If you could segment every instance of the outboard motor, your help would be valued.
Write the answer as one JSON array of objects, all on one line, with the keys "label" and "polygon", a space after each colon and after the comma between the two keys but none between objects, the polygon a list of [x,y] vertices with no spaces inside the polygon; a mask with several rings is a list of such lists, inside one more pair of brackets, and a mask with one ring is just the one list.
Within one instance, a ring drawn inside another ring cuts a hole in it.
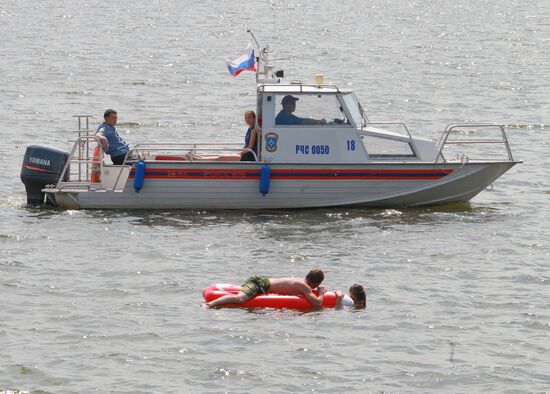
[{"label": "outboard motor", "polygon": [[[36,145],[29,145],[26,150],[21,170],[21,179],[25,186],[27,195],[27,204],[44,204],[45,194],[41,191],[47,184],[56,184],[62,173],[69,156],[69,153],[58,149]],[[68,180],[70,173],[68,168],[63,180]]]}]

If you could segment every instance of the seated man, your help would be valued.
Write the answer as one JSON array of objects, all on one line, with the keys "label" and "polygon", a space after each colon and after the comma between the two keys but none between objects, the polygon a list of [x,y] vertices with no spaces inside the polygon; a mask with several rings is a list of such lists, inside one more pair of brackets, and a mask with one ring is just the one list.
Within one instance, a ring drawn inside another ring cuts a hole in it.
[{"label": "seated man", "polygon": [[318,120],[309,118],[301,118],[296,116],[292,114],[296,109],[296,103],[299,99],[295,97],[290,95],[285,95],[281,101],[282,109],[276,117],[275,120],[275,125],[321,125],[327,123],[325,119]]},{"label": "seated man", "polygon": [[95,139],[100,143],[104,151],[111,156],[113,164],[118,165],[122,165],[129,150],[129,146],[120,136],[117,132],[115,126],[117,122],[117,112],[112,109],[107,109],[104,114],[104,121],[98,128],[95,135]]},{"label": "seated man", "polygon": [[[316,268],[311,270],[304,279],[296,278],[268,278],[264,276],[255,276],[248,278],[242,286],[241,289],[237,295],[226,295],[205,304],[206,307],[210,308],[222,306],[226,304],[242,304],[254,296],[268,292],[284,295],[301,295],[305,297],[315,309],[323,306],[323,295],[326,289],[320,285],[324,279],[324,272],[320,269]],[[311,290],[315,288],[318,288],[318,297]]]}]

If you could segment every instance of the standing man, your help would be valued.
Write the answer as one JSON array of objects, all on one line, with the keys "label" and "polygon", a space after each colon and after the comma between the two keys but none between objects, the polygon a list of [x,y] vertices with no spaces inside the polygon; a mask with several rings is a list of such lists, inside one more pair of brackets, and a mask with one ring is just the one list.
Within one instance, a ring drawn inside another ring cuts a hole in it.
[{"label": "standing man", "polygon": [[95,139],[100,143],[104,151],[111,156],[112,164],[119,165],[123,165],[125,157],[129,150],[129,146],[120,136],[117,132],[114,126],[117,124],[117,112],[112,109],[107,109],[104,113],[104,121],[98,128],[95,135]]}]

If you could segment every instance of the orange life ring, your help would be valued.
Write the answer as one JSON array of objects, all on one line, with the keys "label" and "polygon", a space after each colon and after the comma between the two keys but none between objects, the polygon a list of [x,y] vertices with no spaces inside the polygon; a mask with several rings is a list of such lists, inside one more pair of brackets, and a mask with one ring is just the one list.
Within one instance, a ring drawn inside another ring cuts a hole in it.
[{"label": "orange life ring", "polygon": [[100,164],[101,154],[100,148],[101,147],[97,146],[94,148],[93,155],[91,171],[91,182],[95,183],[99,183],[100,182],[101,172],[101,168]]}]

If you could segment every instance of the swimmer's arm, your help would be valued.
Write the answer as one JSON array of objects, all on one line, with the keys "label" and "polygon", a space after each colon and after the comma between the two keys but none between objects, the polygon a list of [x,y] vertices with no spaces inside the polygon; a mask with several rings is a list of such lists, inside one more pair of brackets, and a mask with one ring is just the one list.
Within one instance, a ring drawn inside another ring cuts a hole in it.
[{"label": "swimmer's arm", "polygon": [[342,291],[337,291],[335,292],[336,296],[336,302],[335,307],[339,308],[342,307],[342,306],[344,295]]},{"label": "swimmer's arm", "polygon": [[323,286],[319,286],[318,289],[318,296],[315,296],[315,295],[310,287],[306,285],[304,285],[304,289],[303,293],[305,297],[310,303],[314,308],[318,308],[322,307],[323,303],[323,295],[326,290]]}]

